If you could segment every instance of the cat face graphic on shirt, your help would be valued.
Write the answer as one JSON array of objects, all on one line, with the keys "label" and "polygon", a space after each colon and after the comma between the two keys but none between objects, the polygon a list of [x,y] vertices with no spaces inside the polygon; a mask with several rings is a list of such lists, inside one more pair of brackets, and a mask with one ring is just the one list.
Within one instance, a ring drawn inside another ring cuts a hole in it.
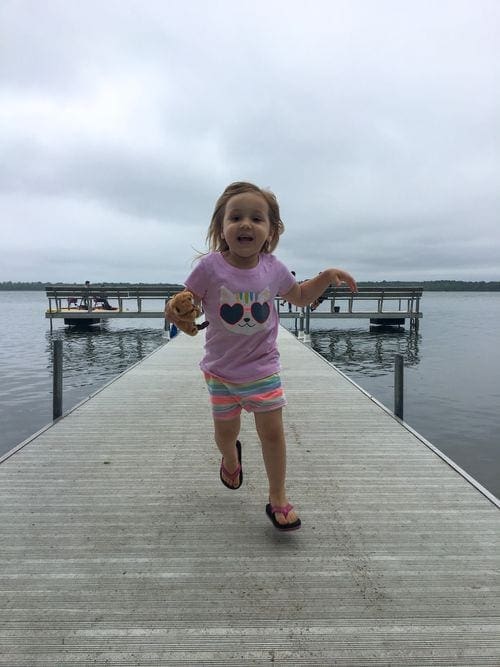
[{"label": "cat face graphic on shirt", "polygon": [[219,312],[221,320],[225,328],[236,334],[251,335],[257,332],[262,331],[266,328],[266,323],[270,315],[270,305],[268,302],[271,295],[270,291],[267,287],[261,293],[249,292],[238,292],[234,293],[225,287],[221,287],[219,304],[220,302]]}]

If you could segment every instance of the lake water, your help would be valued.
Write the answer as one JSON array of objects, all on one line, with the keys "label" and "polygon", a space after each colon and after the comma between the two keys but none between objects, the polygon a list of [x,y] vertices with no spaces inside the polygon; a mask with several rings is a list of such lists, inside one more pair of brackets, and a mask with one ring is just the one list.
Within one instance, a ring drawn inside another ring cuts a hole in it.
[{"label": "lake water", "polygon": [[[425,292],[422,301],[423,316],[418,334],[405,329],[393,331],[370,331],[368,320],[334,320],[312,320],[312,344],[315,349],[386,406],[393,409],[393,370],[395,353],[403,353],[405,364],[404,419],[415,429],[457,463],[495,495],[500,498],[500,361],[498,335],[500,320],[500,293],[447,293]],[[68,330],[58,320],[52,335],[44,316],[46,300],[44,292],[0,292],[0,456],[51,421],[52,402],[51,351],[53,338],[62,338],[64,342],[64,410],[68,409],[165,342],[162,320],[113,320],[90,332]]]}]

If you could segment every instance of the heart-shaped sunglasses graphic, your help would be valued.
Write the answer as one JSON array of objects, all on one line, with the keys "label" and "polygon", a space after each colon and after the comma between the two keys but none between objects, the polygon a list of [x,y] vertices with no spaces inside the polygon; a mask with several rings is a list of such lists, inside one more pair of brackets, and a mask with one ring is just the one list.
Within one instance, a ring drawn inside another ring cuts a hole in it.
[{"label": "heart-shaped sunglasses graphic", "polygon": [[270,308],[268,303],[260,303],[256,302],[249,306],[243,306],[242,304],[238,303],[232,305],[226,304],[221,305],[220,310],[220,314],[222,319],[229,324],[233,325],[236,324],[244,318],[245,312],[249,312],[257,323],[263,323],[268,319],[270,312]]}]

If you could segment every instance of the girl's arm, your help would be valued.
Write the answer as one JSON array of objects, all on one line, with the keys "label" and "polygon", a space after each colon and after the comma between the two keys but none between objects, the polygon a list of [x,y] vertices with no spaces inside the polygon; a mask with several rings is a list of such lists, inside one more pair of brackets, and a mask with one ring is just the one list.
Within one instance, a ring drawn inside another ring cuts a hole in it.
[{"label": "girl's arm", "polygon": [[338,285],[345,283],[350,288],[353,293],[357,292],[357,286],[355,280],[349,273],[337,268],[329,268],[313,278],[300,283],[296,283],[287,294],[282,295],[282,298],[296,306],[301,307],[307,306],[320,296],[331,284]]}]

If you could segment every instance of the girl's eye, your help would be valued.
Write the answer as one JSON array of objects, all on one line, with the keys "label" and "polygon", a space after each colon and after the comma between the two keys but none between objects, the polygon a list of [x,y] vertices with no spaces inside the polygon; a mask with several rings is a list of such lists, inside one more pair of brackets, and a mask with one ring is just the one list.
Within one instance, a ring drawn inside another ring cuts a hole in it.
[{"label": "girl's eye", "polygon": [[258,217],[254,218],[254,222],[260,222],[263,220],[260,218],[256,218]]}]

